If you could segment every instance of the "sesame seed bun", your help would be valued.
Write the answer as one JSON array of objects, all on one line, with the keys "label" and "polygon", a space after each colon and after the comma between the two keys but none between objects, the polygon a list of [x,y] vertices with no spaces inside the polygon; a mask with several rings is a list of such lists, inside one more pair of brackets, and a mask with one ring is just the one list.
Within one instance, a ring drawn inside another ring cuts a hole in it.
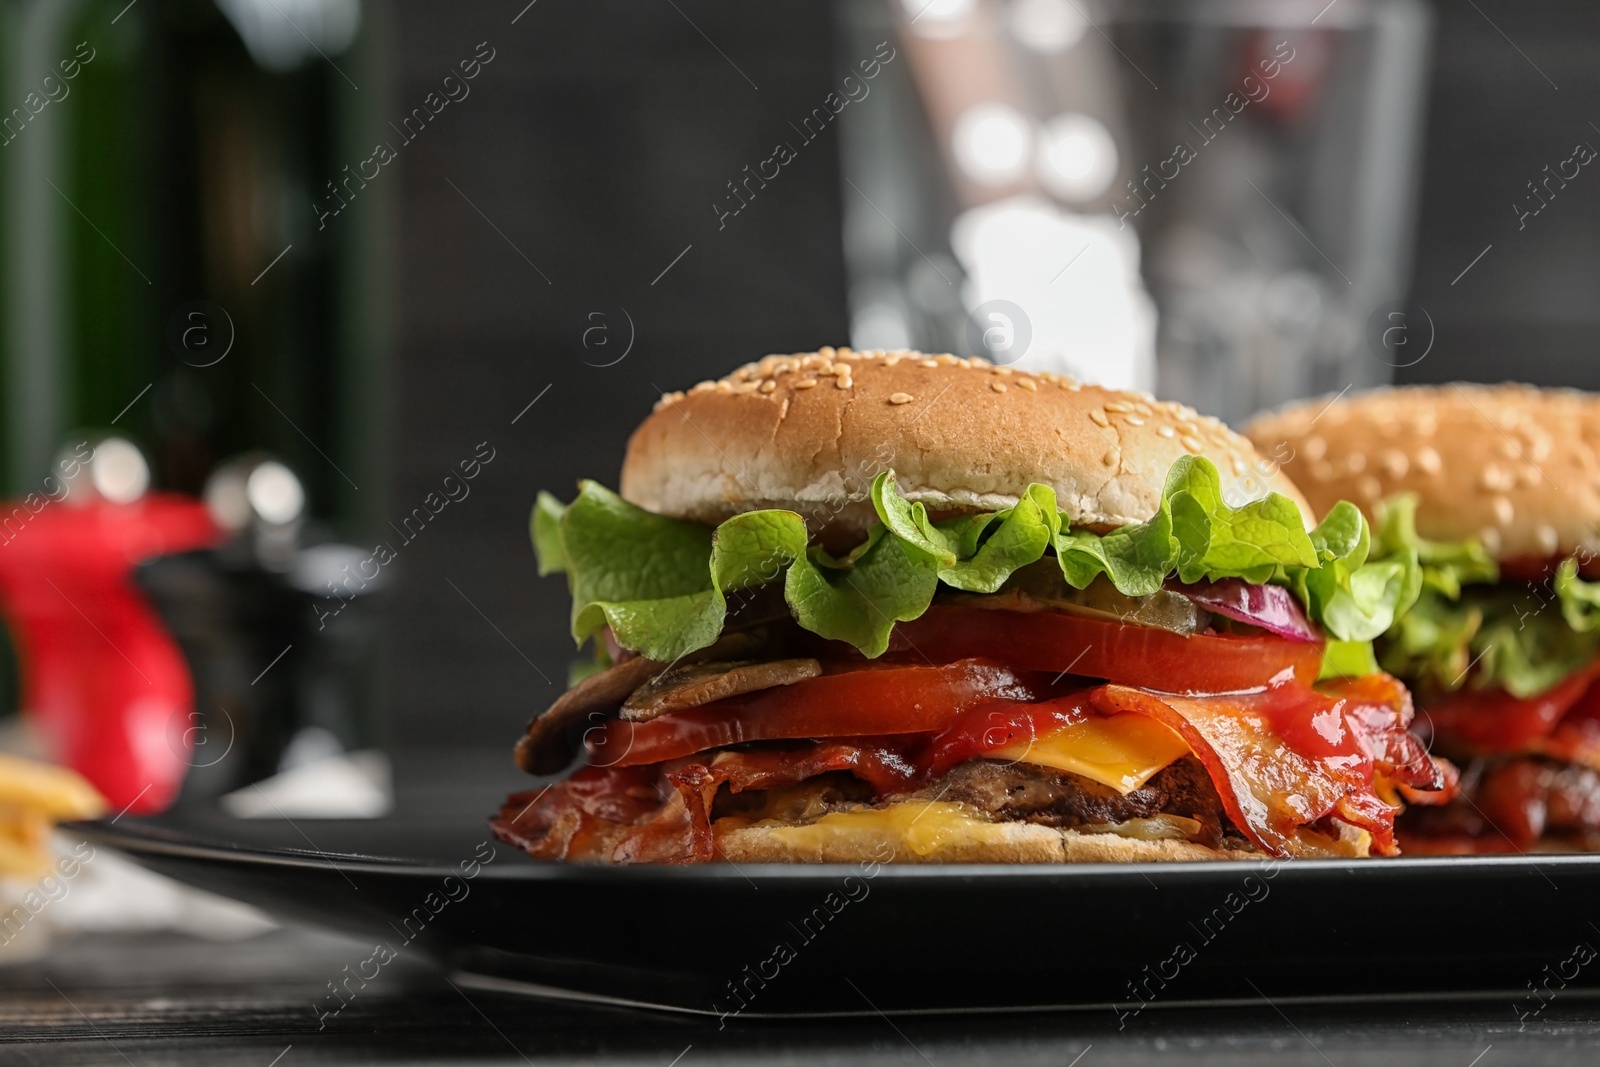
[{"label": "sesame seed bun", "polygon": [[805,515],[813,530],[863,530],[874,517],[867,493],[876,474],[891,467],[905,496],[943,513],[1011,507],[1031,482],[1049,484],[1074,525],[1101,531],[1143,521],[1156,512],[1168,468],[1183,455],[1202,455],[1218,466],[1225,496],[1234,504],[1279,492],[1309,511],[1294,484],[1259,457],[1250,443],[1213,418],[1139,394],[1085,385],[1065,377],[943,355],[824,348],[817,353],[769,356],[722,379],[664,396],[630,440],[620,482],[623,497],[652,512],[714,524],[740,512],[764,508],[790,509]]},{"label": "sesame seed bun", "polygon": [[1350,499],[1370,515],[1380,499],[1403,492],[1419,495],[1418,533],[1436,540],[1479,539],[1490,554],[1503,561],[1544,559],[1600,547],[1600,395],[1516,385],[1453,385],[1382,389],[1333,401],[1323,398],[1258,417],[1245,429],[1258,448],[1283,460],[1320,515],[1340,499]]},{"label": "sesame seed bun", "polygon": [[[759,825],[718,832],[716,842],[718,858],[736,863],[855,863],[893,856],[892,862],[904,864],[953,863],[1025,863],[1048,864],[1096,862],[1135,863],[1266,858],[1259,852],[1213,848],[1184,840],[1142,840],[1105,832],[1088,833],[1021,822],[976,822],[938,837],[934,843],[922,842],[923,852],[909,848],[899,835],[886,831],[859,829],[832,832],[823,836],[805,834],[804,826]],[[924,806],[919,800],[887,805],[886,810],[904,807],[913,813]]]}]

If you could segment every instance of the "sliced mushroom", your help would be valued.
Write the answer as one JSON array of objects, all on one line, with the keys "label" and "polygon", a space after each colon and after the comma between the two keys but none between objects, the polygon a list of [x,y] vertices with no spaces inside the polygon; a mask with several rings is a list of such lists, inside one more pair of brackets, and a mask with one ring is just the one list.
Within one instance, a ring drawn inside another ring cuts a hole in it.
[{"label": "sliced mushroom", "polygon": [[[550,707],[533,719],[515,748],[515,759],[519,767],[530,774],[543,775],[559,773],[569,764],[581,737],[580,727],[596,724],[615,715],[623,700],[668,666],[642,657],[633,657],[591,676],[561,695]],[[712,645],[682,658],[685,663],[697,663],[710,658],[726,659],[757,654],[769,643],[770,635],[763,627],[725,635]]]},{"label": "sliced mushroom", "polygon": [[687,709],[729,697],[773,687],[787,685],[821,675],[821,665],[816,659],[787,659],[758,663],[723,663],[709,662],[675,666],[651,679],[632,694],[622,705],[622,717],[632,722],[644,722],[666,713]]},{"label": "sliced mushroom", "polygon": [[515,759],[520,768],[531,774],[553,774],[563,770],[571,758],[575,746],[574,729],[592,715],[607,717],[627,696],[662,670],[663,664],[639,656],[624,661],[585,679],[564,693],[545,711],[533,719],[515,748]]}]

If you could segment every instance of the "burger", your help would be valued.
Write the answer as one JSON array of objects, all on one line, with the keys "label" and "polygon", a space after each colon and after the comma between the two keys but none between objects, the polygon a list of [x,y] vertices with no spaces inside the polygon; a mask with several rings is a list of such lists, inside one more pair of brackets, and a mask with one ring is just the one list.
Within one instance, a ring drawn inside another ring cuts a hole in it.
[{"label": "burger", "polygon": [[540,858],[603,862],[1078,862],[1395,854],[1394,817],[1404,803],[1448,800],[1454,775],[1407,731],[1413,710],[1403,685],[1370,665],[1370,640],[1388,630],[1417,587],[1415,560],[1371,560],[1369,528],[1356,507],[1342,503],[1311,529],[1305,499],[1244,439],[1188,408],[1060,377],[944,355],[828,349],[768,358],[661,400],[629,441],[618,493],[586,480],[568,504],[542,493],[531,518],[540,572],[566,575],[574,639],[594,646],[584,677],[531,722],[515,753],[524,771],[566,777],[509,797],[491,824],[498,837]]},{"label": "burger", "polygon": [[1408,813],[1400,825],[1410,851],[1455,852],[1594,849],[1600,845],[1600,583],[1600,447],[1600,396],[1517,385],[1459,385],[1381,390],[1334,403],[1316,402],[1257,419],[1246,431],[1259,447],[1287,459],[1314,508],[1327,509],[1340,499],[1353,499],[1375,523],[1376,556],[1416,555],[1424,578],[1417,602],[1376,643],[1382,667],[1406,680],[1417,696],[1419,730],[1435,751],[1462,763],[1461,795],[1452,803]]}]

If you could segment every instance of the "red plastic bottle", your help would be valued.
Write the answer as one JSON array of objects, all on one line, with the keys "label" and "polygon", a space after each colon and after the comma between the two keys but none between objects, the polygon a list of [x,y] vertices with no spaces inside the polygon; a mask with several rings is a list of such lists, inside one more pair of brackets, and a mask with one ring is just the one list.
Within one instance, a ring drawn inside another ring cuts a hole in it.
[{"label": "red plastic bottle", "polygon": [[177,795],[188,767],[194,689],[186,662],[159,617],[132,580],[133,569],[148,558],[216,545],[222,535],[201,502],[182,496],[157,493],[123,505],[98,498],[83,503],[46,501],[36,512],[20,501],[0,505],[0,602],[19,652],[22,708],[44,735],[55,759],[85,776],[106,798],[113,810],[152,813],[165,809]]}]

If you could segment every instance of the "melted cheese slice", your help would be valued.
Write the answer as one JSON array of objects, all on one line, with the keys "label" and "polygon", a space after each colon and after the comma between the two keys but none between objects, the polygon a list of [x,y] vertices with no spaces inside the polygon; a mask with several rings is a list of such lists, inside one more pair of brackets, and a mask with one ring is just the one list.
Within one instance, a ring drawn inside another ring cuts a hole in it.
[{"label": "melted cheese slice", "polygon": [[1077,774],[1110,787],[1125,795],[1144,785],[1157,772],[1190,752],[1189,745],[1173,730],[1152,718],[1132,712],[1107,716],[1090,715],[1080,721],[1028,742],[1022,742],[988,753],[987,758],[1023,762]]}]

